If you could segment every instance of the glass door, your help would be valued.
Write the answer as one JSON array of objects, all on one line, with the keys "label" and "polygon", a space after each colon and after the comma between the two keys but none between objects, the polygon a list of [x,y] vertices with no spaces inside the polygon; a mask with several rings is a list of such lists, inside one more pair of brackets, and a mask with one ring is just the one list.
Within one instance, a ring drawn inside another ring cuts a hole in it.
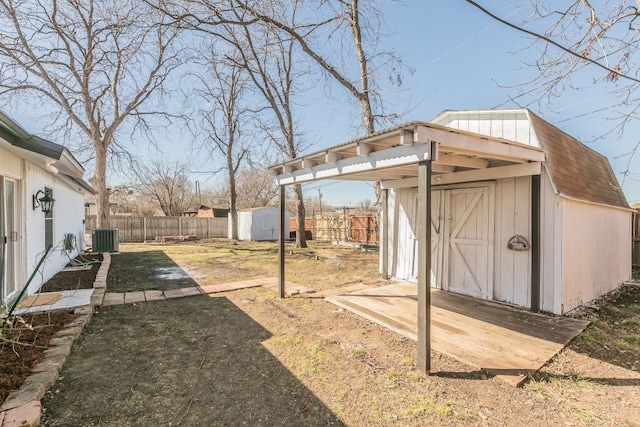
[{"label": "glass door", "polygon": [[10,295],[18,290],[18,286],[16,274],[16,269],[18,242],[18,233],[16,193],[16,181],[4,177],[2,184],[2,194],[0,206],[0,243],[2,246],[0,253],[0,261],[2,266],[3,302]]}]

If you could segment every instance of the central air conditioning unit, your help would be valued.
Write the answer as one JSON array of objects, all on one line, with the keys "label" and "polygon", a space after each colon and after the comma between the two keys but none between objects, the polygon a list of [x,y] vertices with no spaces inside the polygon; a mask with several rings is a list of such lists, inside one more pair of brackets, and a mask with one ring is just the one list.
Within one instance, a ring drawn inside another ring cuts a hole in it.
[{"label": "central air conditioning unit", "polygon": [[119,237],[117,228],[105,228],[103,229],[95,229],[91,231],[92,239],[92,252],[119,252]]}]

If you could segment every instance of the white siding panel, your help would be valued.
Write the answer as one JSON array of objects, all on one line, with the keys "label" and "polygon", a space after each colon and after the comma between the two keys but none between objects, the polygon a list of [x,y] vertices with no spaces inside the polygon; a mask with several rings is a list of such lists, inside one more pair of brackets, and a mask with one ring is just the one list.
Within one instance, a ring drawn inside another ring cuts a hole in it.
[{"label": "white siding panel", "polygon": [[458,112],[454,111],[448,112],[433,123],[457,129],[494,137],[502,138],[533,146],[540,147],[525,110],[503,111],[497,111],[485,110],[487,111],[469,112],[468,111]]},{"label": "white siding panel", "polygon": [[415,230],[416,218],[417,211],[416,206],[415,189],[405,189],[400,191],[396,200],[396,205],[394,210],[397,219],[396,224],[397,228],[395,231],[397,242],[396,246],[397,256],[395,260],[396,264],[396,277],[406,280],[412,279],[414,260],[416,253],[416,240],[417,230]]},{"label": "white siding panel", "polygon": [[[381,241],[389,236],[389,252],[388,261],[389,275],[405,280],[417,281],[417,189],[413,188],[390,190],[389,195],[389,222],[393,228],[388,233],[382,227]],[[432,195],[432,279],[432,286],[440,286],[442,273],[439,267],[442,249],[442,242],[438,237],[438,232],[442,232],[443,220],[439,214],[442,201],[441,191],[433,190]],[[382,273],[382,261],[379,269]]]},{"label": "white siding panel", "polygon": [[617,287],[622,283],[630,279],[631,267],[631,228],[631,212],[573,200],[564,199],[562,203],[563,207],[563,289],[563,312],[569,311]]},{"label": "white siding panel", "polygon": [[10,152],[0,147],[0,174],[12,178],[17,179],[22,178],[22,159]]},{"label": "white siding panel", "polygon": [[[83,248],[84,234],[84,195],[76,189],[71,187],[57,177],[30,163],[27,163],[26,174],[26,240],[27,244],[26,255],[26,268],[27,276],[32,272],[45,251],[45,235],[44,214],[40,209],[33,210],[31,206],[31,197],[39,190],[43,190],[45,186],[53,189],[53,196],[55,200],[53,211],[54,215],[53,224],[53,248],[42,268],[41,273],[35,276],[33,281],[29,286],[28,292],[33,293],[45,282],[57,272]],[[76,247],[72,252],[68,253],[63,250],[63,243],[64,235],[69,233],[75,235]]]},{"label": "white siding panel", "polygon": [[516,113],[504,113],[502,118],[503,128],[503,133],[502,138],[513,141],[517,141],[517,134],[516,130],[517,126],[517,118]]},{"label": "white siding panel", "polygon": [[481,120],[480,116],[478,116],[478,123],[476,127],[477,129],[477,133],[490,136],[491,135],[490,130],[491,132],[491,121],[487,120]]},{"label": "white siding panel", "polygon": [[495,261],[494,299],[530,308],[530,251],[514,251],[507,248],[507,243],[512,236],[518,234],[530,241],[530,177],[519,177],[500,180],[498,181],[496,191],[495,251]]},{"label": "white siding panel", "polygon": [[[278,208],[269,207],[247,210],[238,212],[238,240],[269,241],[273,241],[279,239],[279,230],[280,212]],[[289,212],[285,212],[284,230],[285,238],[289,237],[289,220],[290,216]],[[229,238],[231,238],[231,217],[229,213],[228,220],[228,228]]]},{"label": "white siding panel", "polygon": [[541,280],[540,289],[542,310],[558,314],[562,314],[562,221],[561,198],[556,193],[545,168],[541,176],[541,201],[540,205],[541,215],[540,239],[541,251]]}]

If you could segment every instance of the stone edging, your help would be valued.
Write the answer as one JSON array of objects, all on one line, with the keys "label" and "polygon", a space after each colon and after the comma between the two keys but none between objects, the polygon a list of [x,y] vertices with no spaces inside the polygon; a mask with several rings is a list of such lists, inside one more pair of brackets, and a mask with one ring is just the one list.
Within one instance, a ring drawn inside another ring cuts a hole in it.
[{"label": "stone edging", "polygon": [[44,353],[44,357],[27,378],[19,390],[10,394],[0,408],[0,427],[35,427],[39,425],[41,416],[41,405],[40,401],[48,389],[54,385],[67,358],[70,353],[74,340],[79,337],[83,329],[90,320],[93,314],[93,306],[101,304],[106,288],[106,281],[111,259],[109,253],[103,253],[103,260],[97,274],[93,285],[94,289],[91,299],[92,305],[78,308],[73,312],[81,315],[60,330],[49,340],[50,347]]},{"label": "stone edging", "polygon": [[106,291],[107,279],[108,272],[110,267],[111,259],[111,253],[103,253],[103,259],[101,264],[96,275],[95,280],[93,284],[94,291],[91,297],[91,302],[92,306],[97,306],[101,305]]}]

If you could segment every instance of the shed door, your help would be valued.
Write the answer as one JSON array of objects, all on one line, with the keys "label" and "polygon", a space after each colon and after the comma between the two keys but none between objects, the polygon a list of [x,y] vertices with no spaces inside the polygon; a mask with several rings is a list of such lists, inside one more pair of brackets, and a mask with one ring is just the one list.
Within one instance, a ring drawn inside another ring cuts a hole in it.
[{"label": "shed door", "polygon": [[[443,226],[442,201],[444,197],[444,191],[438,190],[434,190],[431,197],[432,201],[431,209],[432,213],[431,232],[431,251],[432,255],[431,270],[431,287],[442,289],[442,270],[441,266],[442,262],[443,230]],[[417,239],[414,234],[412,237],[413,251],[411,271],[412,271],[411,279],[417,281],[418,277],[418,262]],[[417,226],[415,222],[418,217],[418,204],[417,202],[418,194],[414,193],[412,199],[412,203],[414,211],[412,216],[413,220],[412,227],[417,232]]]},{"label": "shed door", "polygon": [[490,231],[492,207],[491,186],[445,190],[444,201],[444,252],[442,270],[443,289],[484,299],[492,299],[492,282],[493,278],[492,259],[492,245],[490,239]]}]

